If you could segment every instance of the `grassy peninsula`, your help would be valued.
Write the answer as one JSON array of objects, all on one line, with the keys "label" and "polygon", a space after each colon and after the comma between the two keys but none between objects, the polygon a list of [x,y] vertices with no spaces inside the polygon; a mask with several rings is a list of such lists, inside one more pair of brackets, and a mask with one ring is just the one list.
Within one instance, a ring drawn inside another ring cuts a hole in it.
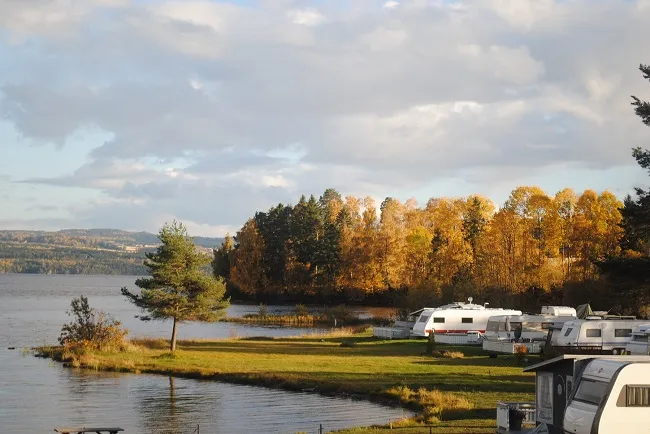
[{"label": "grassy peninsula", "polygon": [[426,342],[413,340],[378,340],[371,337],[369,332],[355,333],[350,332],[327,335],[315,335],[291,338],[237,338],[209,341],[179,341],[177,352],[168,352],[169,344],[166,340],[134,340],[121,352],[86,351],[76,354],[66,354],[61,347],[43,348],[43,352],[56,359],[76,366],[95,369],[161,374],[266,386],[294,390],[308,390],[328,395],[351,396],[410,408],[418,414],[413,420],[392,421],[392,431],[388,426],[357,428],[346,432],[385,432],[411,434],[430,431],[422,425],[433,425],[433,433],[494,433],[495,408],[497,400],[533,400],[534,376],[524,374],[514,358],[490,359],[477,348],[445,347],[435,353],[438,357],[424,354]]}]

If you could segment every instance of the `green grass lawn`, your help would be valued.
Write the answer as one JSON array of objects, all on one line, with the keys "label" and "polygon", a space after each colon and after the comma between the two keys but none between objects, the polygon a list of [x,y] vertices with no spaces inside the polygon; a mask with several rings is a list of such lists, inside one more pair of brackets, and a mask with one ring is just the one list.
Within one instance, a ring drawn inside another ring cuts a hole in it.
[{"label": "green grass lawn", "polygon": [[[238,383],[263,385],[294,390],[312,390],[331,395],[354,395],[381,402],[409,407],[421,413],[418,422],[409,421],[404,428],[370,427],[345,431],[351,433],[382,432],[413,434],[430,431],[422,423],[434,424],[433,433],[493,433],[495,428],[496,402],[500,400],[534,401],[534,375],[523,374],[514,357],[488,358],[479,348],[461,347],[437,347],[464,353],[464,358],[437,358],[422,355],[427,345],[425,341],[409,340],[376,340],[367,333],[346,336],[310,336],[295,338],[247,338],[206,341],[180,341],[175,355],[168,352],[168,342],[161,340],[136,341],[127,351],[111,353],[105,352],[88,352],[76,358],[74,364],[90,368],[168,374],[197,378],[207,378]],[[461,400],[443,402],[436,396],[415,393],[422,388],[441,391],[444,396]],[[438,418],[427,418],[426,414],[435,414]]]}]

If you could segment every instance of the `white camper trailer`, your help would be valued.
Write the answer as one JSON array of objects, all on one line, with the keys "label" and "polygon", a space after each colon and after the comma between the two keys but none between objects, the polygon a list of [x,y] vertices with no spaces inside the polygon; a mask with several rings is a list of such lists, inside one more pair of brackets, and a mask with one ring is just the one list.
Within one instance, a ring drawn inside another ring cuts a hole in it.
[{"label": "white camper trailer", "polygon": [[636,326],[644,323],[644,321],[631,319],[626,319],[631,317],[606,318],[600,317],[589,317],[586,319],[569,321],[565,322],[557,338],[557,345],[556,349],[562,352],[599,352],[615,354],[620,354],[625,350],[626,346],[632,335],[632,329]]},{"label": "white camper trailer", "polygon": [[650,323],[646,323],[648,324],[639,325],[633,328],[631,338],[626,345],[626,353],[633,355],[650,355]]},{"label": "white camper trailer", "polygon": [[458,302],[446,305],[436,308],[427,308],[423,309],[412,330],[411,336],[426,337],[432,332],[439,334],[451,333],[454,334],[465,334],[469,332],[477,332],[484,333],[486,328],[489,317],[497,315],[521,315],[522,311],[497,308],[488,308],[484,306],[471,303],[472,299],[470,298],[468,303]]},{"label": "white camper trailer", "polygon": [[516,347],[523,345],[527,347],[528,353],[540,353],[547,338],[548,332],[552,326],[576,319],[576,312],[574,308],[559,306],[543,306],[540,314],[500,315],[490,317],[487,324],[483,346],[484,350],[493,353],[514,353]]},{"label": "white camper trailer", "polygon": [[604,434],[611,433],[640,434],[650,434],[650,358],[636,360],[623,356],[618,360],[594,359],[588,363],[578,378],[577,384],[564,413],[563,428],[565,433],[576,434]]},{"label": "white camper trailer", "polygon": [[565,308],[565,311],[560,311],[557,307],[553,307],[557,310],[549,310],[547,306],[543,306],[541,314],[501,315],[490,317],[488,321],[485,336],[485,340],[496,341],[509,341],[514,338],[523,342],[534,341],[545,341],[548,330],[554,323],[561,323],[572,320],[577,319],[575,309],[571,308]]}]

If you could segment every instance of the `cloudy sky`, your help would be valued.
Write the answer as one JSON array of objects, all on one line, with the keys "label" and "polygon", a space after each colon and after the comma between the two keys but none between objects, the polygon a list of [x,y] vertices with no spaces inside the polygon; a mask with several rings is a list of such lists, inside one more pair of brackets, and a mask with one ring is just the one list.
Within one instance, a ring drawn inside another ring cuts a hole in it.
[{"label": "cloudy sky", "polygon": [[185,221],[194,235],[218,235],[236,231],[250,215],[279,202],[294,203],[301,193],[318,195],[331,186],[345,195],[426,199],[480,193],[501,204],[518,185],[538,185],[552,195],[561,188],[609,190],[621,197],[649,180],[630,155],[631,146],[650,146],[650,131],[633,114],[629,95],[650,99],[650,86],[637,70],[639,63],[650,63],[650,1],[599,0],[231,0],[0,0],[0,229],[45,229],[106,227],[156,232],[163,222],[176,218]]}]

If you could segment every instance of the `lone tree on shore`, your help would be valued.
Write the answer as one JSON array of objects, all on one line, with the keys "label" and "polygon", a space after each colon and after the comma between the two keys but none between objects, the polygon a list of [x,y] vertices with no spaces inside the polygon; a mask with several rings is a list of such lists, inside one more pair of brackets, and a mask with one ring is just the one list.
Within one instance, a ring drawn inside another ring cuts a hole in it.
[{"label": "lone tree on shore", "polygon": [[230,301],[224,298],[226,288],[223,279],[218,279],[205,272],[203,268],[212,262],[209,256],[196,251],[193,239],[188,235],[186,227],[182,223],[175,221],[170,224],[165,224],[160,231],[158,236],[162,244],[153,252],[146,253],[145,266],[149,269],[151,277],[138,279],[135,283],[142,290],[140,295],[132,293],[124,286],[121,290],[122,294],[148,314],[143,320],[160,320],[173,319],[173,326],[170,345],[172,353],[176,348],[177,327],[179,322],[188,321],[197,321],[214,322],[223,316]]}]

